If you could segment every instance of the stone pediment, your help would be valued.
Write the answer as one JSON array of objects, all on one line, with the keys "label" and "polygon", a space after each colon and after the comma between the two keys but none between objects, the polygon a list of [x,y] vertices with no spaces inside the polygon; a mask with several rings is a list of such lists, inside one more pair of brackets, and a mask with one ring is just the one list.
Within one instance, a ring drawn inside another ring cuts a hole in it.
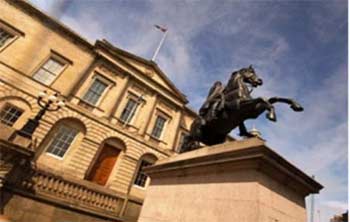
[{"label": "stone pediment", "polygon": [[156,82],[169,90],[174,90],[172,86],[169,83],[170,80],[165,80],[163,76],[161,76],[165,74],[159,73],[160,72],[156,69],[160,69],[157,67],[158,68],[154,67],[154,66],[158,66],[154,63],[154,65],[150,62],[151,64],[145,64],[137,61],[133,59],[128,58],[123,56],[123,58],[127,63],[140,71],[146,76],[149,78],[153,79]]},{"label": "stone pediment", "polygon": [[143,76],[144,78],[153,82],[159,87],[164,89],[174,95],[179,99],[186,103],[188,102],[185,96],[176,87],[168,78],[162,71],[155,62],[142,58],[130,53],[116,47],[111,44],[105,40],[101,41],[98,40],[95,45],[98,47],[101,46],[115,57],[117,58],[119,62],[123,63],[124,66],[127,66]]}]

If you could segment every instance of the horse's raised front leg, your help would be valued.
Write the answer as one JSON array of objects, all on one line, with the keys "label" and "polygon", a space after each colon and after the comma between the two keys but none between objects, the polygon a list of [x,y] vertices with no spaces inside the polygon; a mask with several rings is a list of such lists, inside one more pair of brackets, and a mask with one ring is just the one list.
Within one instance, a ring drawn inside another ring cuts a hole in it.
[{"label": "horse's raised front leg", "polygon": [[261,107],[267,110],[269,112],[266,115],[267,118],[272,121],[276,122],[277,120],[274,106],[267,100],[261,97],[260,97],[256,99],[260,101],[257,104],[257,108],[259,109]]},{"label": "horse's raised front leg", "polygon": [[298,103],[295,100],[287,98],[273,97],[269,99],[268,98],[268,102],[271,104],[278,102],[285,103],[289,104],[291,109],[292,108],[295,111],[299,112],[303,111],[303,107]]}]

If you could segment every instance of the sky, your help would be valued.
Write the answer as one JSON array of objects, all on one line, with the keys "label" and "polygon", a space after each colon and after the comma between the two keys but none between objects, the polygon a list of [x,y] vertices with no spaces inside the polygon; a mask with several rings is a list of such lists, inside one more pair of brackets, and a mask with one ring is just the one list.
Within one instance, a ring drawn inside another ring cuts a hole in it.
[{"label": "sky", "polygon": [[[255,97],[266,97],[277,96],[294,98],[304,106],[305,111],[301,113],[294,112],[285,105],[276,105],[277,123],[267,120],[264,115],[255,120],[246,121],[247,128],[256,127],[271,148],[309,175],[315,175],[316,180],[326,187],[315,197],[315,221],[328,222],[333,215],[345,212],[348,205],[348,109],[347,89],[348,79],[347,75],[348,67],[348,4],[346,0],[332,1],[312,1],[216,0],[136,0],[132,1],[120,0],[87,0],[30,0],[33,4],[62,22],[93,43],[98,39],[106,39],[118,47],[150,60],[164,33],[154,28],[155,23],[168,28],[168,35],[156,59],[156,63],[188,98],[190,107],[198,110],[214,81],[219,80],[226,84],[231,72],[252,64],[258,75],[264,80],[264,85],[252,92]],[[237,137],[238,130],[233,130],[232,135]],[[309,208],[310,196],[306,201]]]}]

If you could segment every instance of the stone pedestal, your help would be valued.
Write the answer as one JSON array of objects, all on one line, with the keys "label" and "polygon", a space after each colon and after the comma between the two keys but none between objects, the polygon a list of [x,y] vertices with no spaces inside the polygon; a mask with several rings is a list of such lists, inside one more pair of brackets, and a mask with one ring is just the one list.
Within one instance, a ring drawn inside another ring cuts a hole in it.
[{"label": "stone pedestal", "polygon": [[158,162],[153,166],[146,168],[145,172],[151,177],[151,183],[147,190],[146,198],[138,222],[250,222],[306,222],[305,197],[311,193],[318,193],[322,186],[304,173],[291,164],[265,145],[263,141],[257,138],[240,141],[235,141],[211,147],[207,147],[175,156]]}]

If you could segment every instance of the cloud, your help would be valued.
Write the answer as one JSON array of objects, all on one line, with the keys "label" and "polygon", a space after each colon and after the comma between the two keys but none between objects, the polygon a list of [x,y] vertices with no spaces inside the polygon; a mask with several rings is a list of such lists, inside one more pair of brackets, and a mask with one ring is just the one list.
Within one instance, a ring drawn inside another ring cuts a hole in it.
[{"label": "cloud", "polygon": [[315,5],[315,7],[319,7],[320,9],[318,13],[312,12],[311,17],[313,24],[313,31],[315,35],[322,43],[326,43],[330,41],[334,40],[339,33],[339,29],[341,29],[347,26],[347,20],[343,18],[347,16],[347,1],[329,1],[331,2]]},{"label": "cloud", "polygon": [[341,213],[343,213],[347,210],[348,206],[348,205],[343,202],[335,201],[326,201],[325,203],[324,201],[324,206],[331,207],[329,208],[334,208],[340,210]]}]

